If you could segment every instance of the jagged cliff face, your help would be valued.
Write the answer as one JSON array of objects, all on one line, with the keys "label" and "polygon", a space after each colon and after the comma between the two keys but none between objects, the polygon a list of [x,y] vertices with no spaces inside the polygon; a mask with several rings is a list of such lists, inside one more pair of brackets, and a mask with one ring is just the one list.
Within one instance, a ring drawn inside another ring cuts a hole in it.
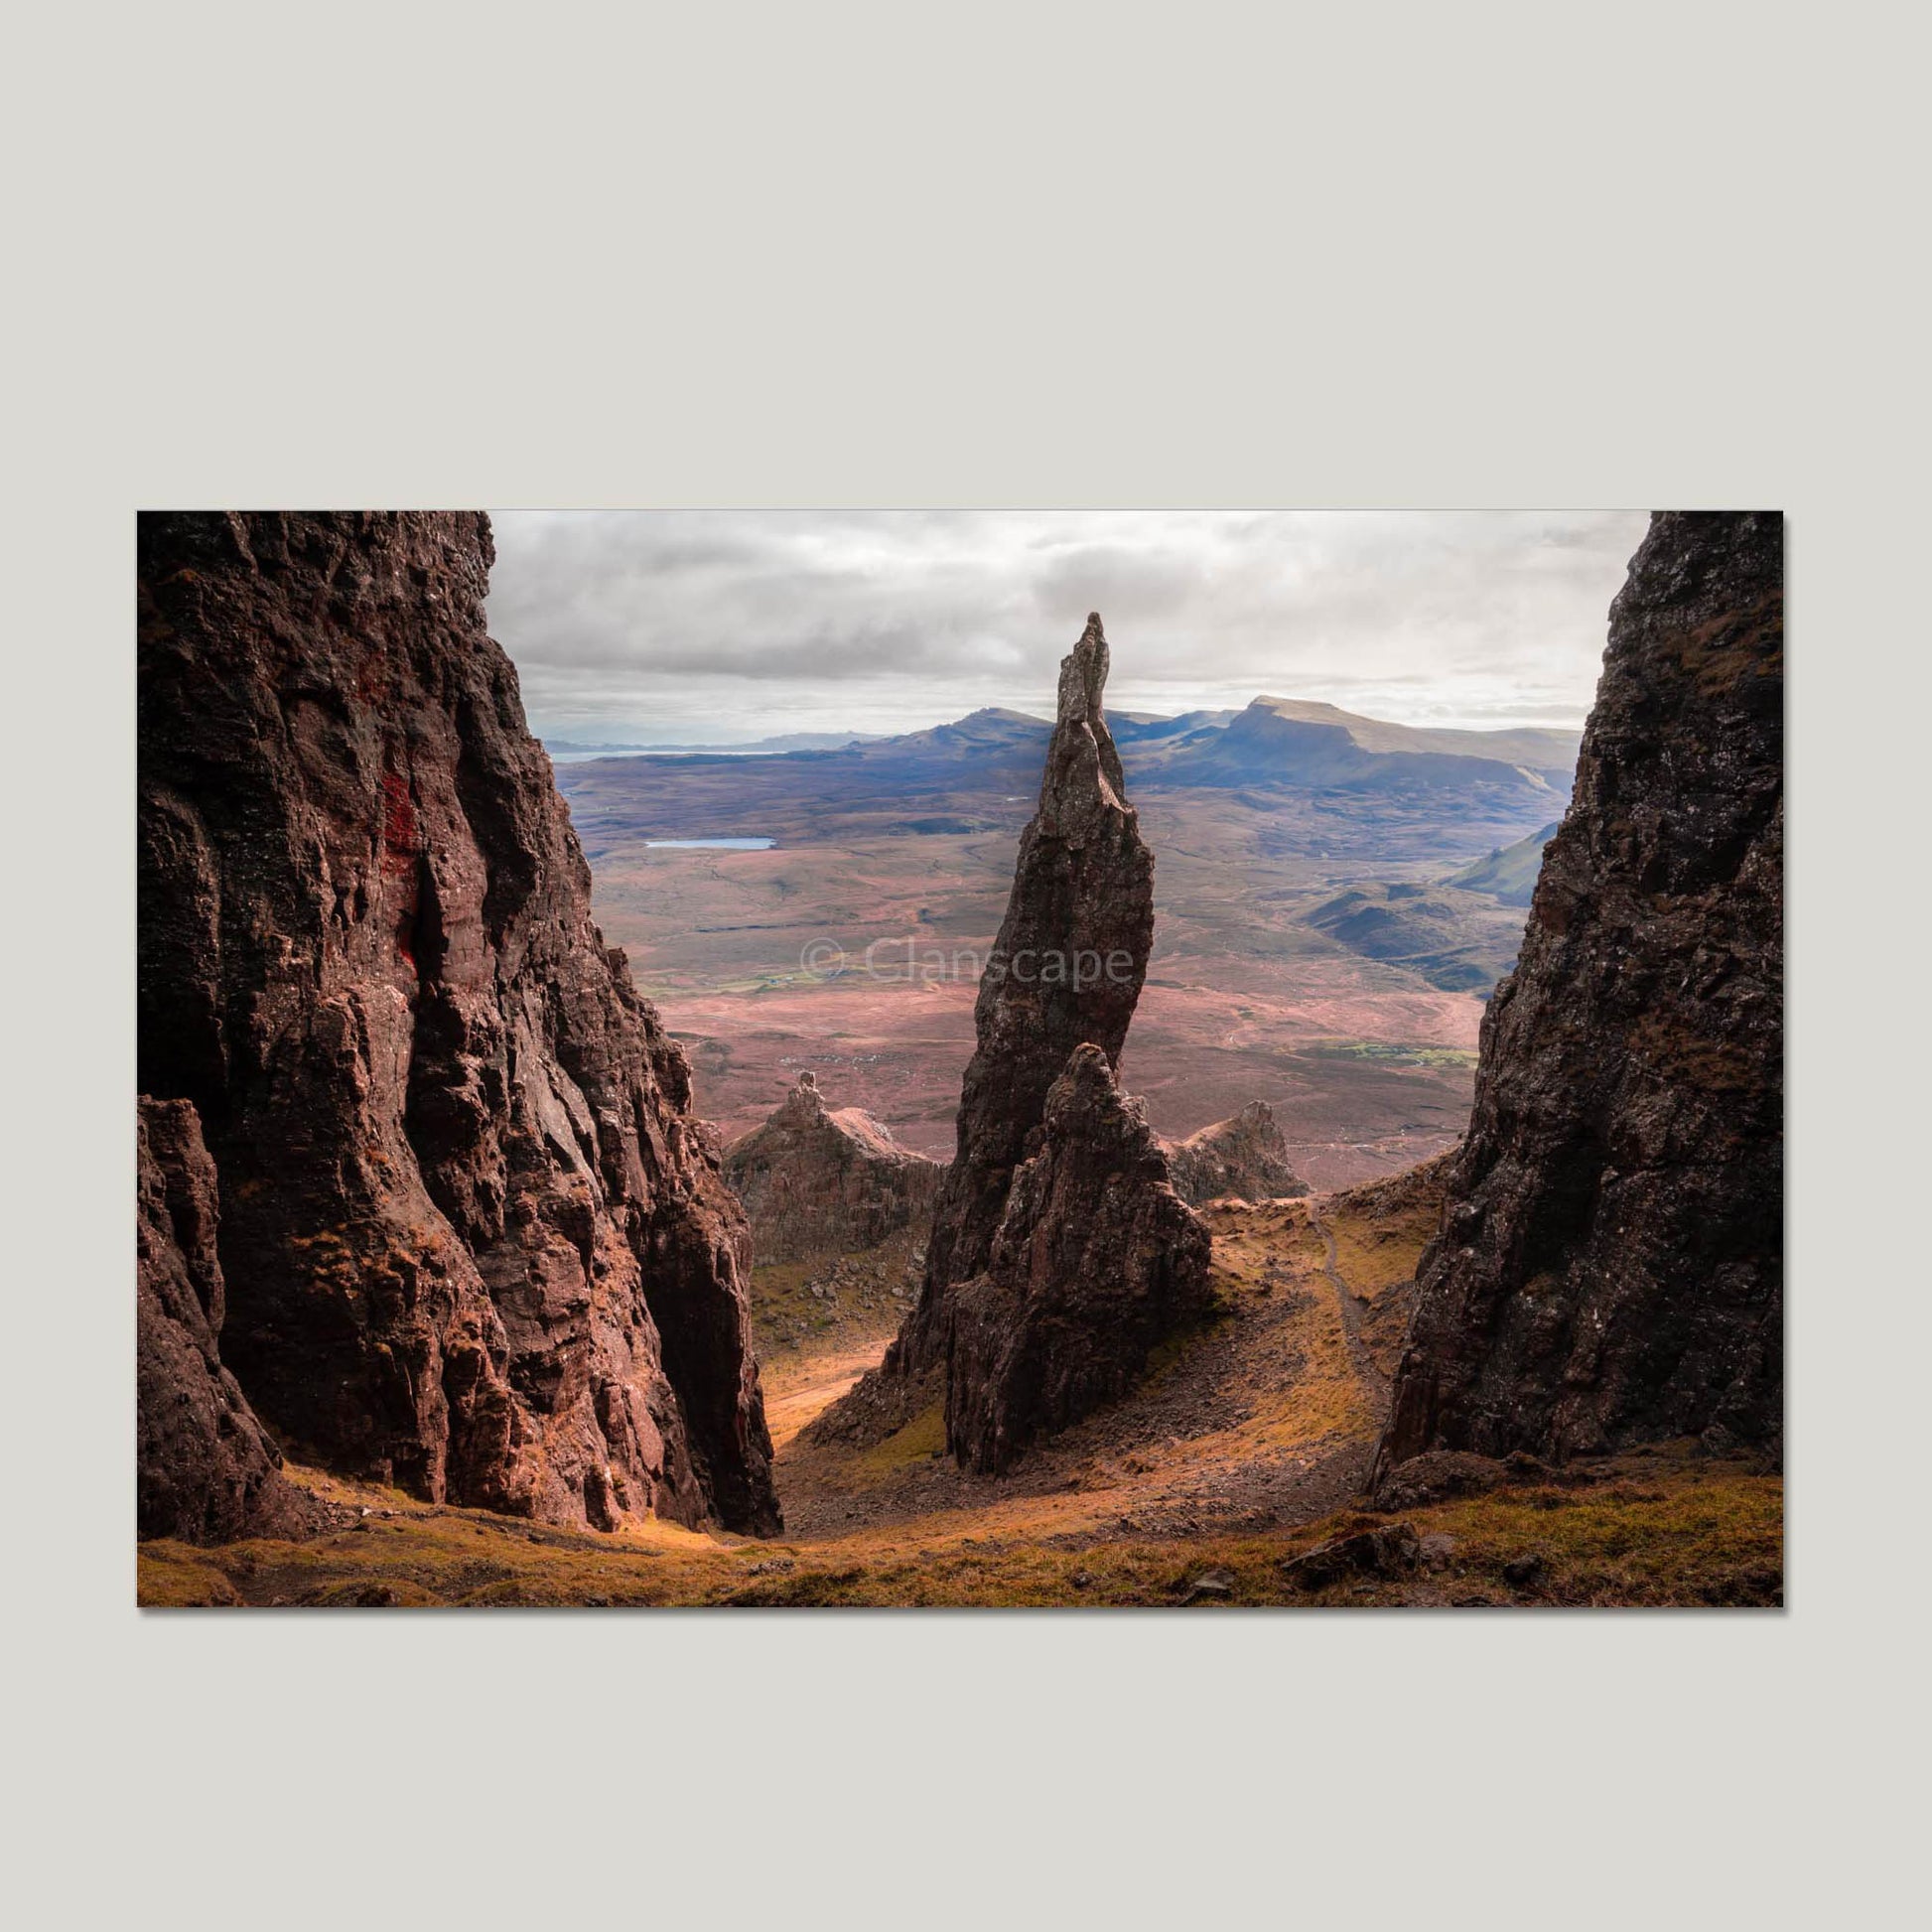
[{"label": "jagged cliff face", "polygon": [[608,1528],[644,1511],[758,1531],[778,1522],[745,1300],[747,1228],[691,1104],[686,1064],[589,918],[590,877],[542,753],[525,729],[513,670],[483,622],[490,538],[481,515],[144,516],[140,536],[140,1081],[143,1093],[194,1103],[219,1175],[226,1361],[264,1421],[307,1455],[428,1496]]},{"label": "jagged cliff face", "polygon": [[751,1219],[759,1262],[779,1262],[870,1248],[930,1214],[942,1171],[940,1164],[899,1147],[883,1125],[860,1109],[827,1109],[812,1072],[806,1071],[769,1120],[726,1149],[724,1175]]},{"label": "jagged cliff face", "polygon": [[1781,1431],[1782,1132],[1782,537],[1777,515],[1659,514],[1613,607],[1603,676],[1583,749],[1574,802],[1546,855],[1516,972],[1500,986],[1485,1019],[1471,1130],[1451,1173],[1443,1230],[1420,1269],[1418,1305],[1377,1471],[1433,1448],[1563,1456],[1649,1439],[1705,1434],[1712,1443],[1775,1443]]},{"label": "jagged cliff face", "polygon": [[322,1522],[321,1507],[281,1475],[282,1458],[219,1357],[226,1295],[217,1244],[219,1213],[216,1173],[190,1102],[141,1100],[137,1126],[137,1534],[206,1543],[247,1535],[302,1537]]},{"label": "jagged cliff face", "polygon": [[1184,1201],[1196,1206],[1230,1194],[1254,1201],[1307,1194],[1311,1189],[1292,1173],[1285,1138],[1267,1102],[1253,1101],[1237,1115],[1211,1125],[1180,1142],[1164,1145],[1174,1188]]},{"label": "jagged cliff face", "polygon": [[1209,1236],[1171,1185],[1167,1163],[1139,1102],[1120,1094],[1107,1056],[1095,1045],[1078,1046],[1049,1092],[1035,1152],[1016,1172],[985,1272],[958,1288],[950,1306],[946,1422],[948,1444],[962,1462],[985,1473],[1003,1470],[1038,1436],[1051,1433],[1128,1392],[1159,1340],[1204,1312],[1209,1303]]},{"label": "jagged cliff face", "polygon": [[955,1157],[940,1187],[919,1308],[888,1355],[888,1372],[922,1373],[943,1358],[950,1289],[986,1269],[1014,1173],[1044,1111],[1047,1093],[1077,1046],[1090,1042],[1117,1063],[1144,981],[1154,925],[1152,854],[1141,837],[1102,705],[1110,655],[1098,613],[1061,666],[1056,726],[1049,744],[1036,810],[1022,836],[1008,907],[975,1003],[976,1047],[963,1081]]}]

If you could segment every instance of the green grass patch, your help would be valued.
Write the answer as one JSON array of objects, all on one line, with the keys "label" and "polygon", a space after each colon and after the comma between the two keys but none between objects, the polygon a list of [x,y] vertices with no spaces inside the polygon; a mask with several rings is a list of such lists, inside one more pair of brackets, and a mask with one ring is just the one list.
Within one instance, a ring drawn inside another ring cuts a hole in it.
[{"label": "green grass patch", "polygon": [[856,1458],[859,1468],[870,1474],[880,1476],[943,1453],[945,1449],[944,1405],[942,1400],[931,1404],[895,1432]]},{"label": "green grass patch", "polygon": [[1340,1040],[1313,1044],[1304,1050],[1309,1057],[1400,1066],[1439,1068],[1474,1067],[1478,1057],[1475,1051],[1437,1045],[1360,1040]]}]

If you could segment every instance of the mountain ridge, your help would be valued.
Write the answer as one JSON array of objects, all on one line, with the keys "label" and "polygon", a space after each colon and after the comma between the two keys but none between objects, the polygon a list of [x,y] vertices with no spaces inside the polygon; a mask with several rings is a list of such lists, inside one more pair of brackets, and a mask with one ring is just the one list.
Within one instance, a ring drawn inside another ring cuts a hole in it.
[{"label": "mountain ridge", "polygon": [[[1259,743],[1269,721],[1340,733],[1363,758],[1457,758],[1540,773],[1554,786],[1573,769],[1582,732],[1541,728],[1480,729],[1413,726],[1353,713],[1323,701],[1260,695],[1243,708],[1201,709],[1175,714],[1110,713],[1110,725],[1121,748],[1136,748],[1147,764],[1142,781],[1169,782],[1167,761],[1180,752],[1200,753],[1233,731],[1237,742]],[[1007,706],[983,706],[954,719],[900,733],[854,733],[835,743],[805,744],[789,740],[841,738],[838,734],[795,734],[753,741],[743,745],[595,746],[559,739],[544,744],[589,763],[600,751],[631,760],[779,759],[820,762],[849,757],[863,762],[902,760],[917,747],[950,754],[981,748],[1039,751],[1052,733],[1052,721]]]}]

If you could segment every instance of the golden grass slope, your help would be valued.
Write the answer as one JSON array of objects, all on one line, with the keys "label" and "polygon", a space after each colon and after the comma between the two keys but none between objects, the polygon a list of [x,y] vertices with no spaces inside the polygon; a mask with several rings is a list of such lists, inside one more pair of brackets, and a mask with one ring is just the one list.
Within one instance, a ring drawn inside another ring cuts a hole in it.
[{"label": "golden grass slope", "polygon": [[[671,1529],[612,1536],[547,1529],[468,1511],[414,1510],[309,1544],[239,1543],[207,1551],[165,1542],[141,1547],[140,1599],[143,1605],[476,1606],[544,1605],[1161,1606],[1192,1598],[1194,1606],[1768,1605],[1781,1601],[1782,1482],[1739,1463],[1712,1462],[1689,1446],[1619,1462],[1596,1487],[1521,1486],[1415,1510],[1404,1516],[1424,1537],[1452,1539],[1444,1563],[1401,1580],[1355,1579],[1312,1593],[1294,1588],[1281,1566],[1327,1537],[1379,1519],[1346,1510],[1289,1532],[1204,1537],[1036,1538],[954,1523],[917,1537],[870,1532],[824,1542],[738,1542]],[[1534,1581],[1514,1584],[1506,1572],[1527,1557],[1543,1559]],[[1202,1578],[1223,1584],[1226,1596],[1194,1593]]]}]

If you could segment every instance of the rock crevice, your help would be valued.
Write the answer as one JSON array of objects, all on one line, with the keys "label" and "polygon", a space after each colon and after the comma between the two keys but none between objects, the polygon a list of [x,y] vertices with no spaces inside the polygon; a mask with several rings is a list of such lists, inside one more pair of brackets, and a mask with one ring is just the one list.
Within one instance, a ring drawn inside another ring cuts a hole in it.
[{"label": "rock crevice", "polygon": [[208,1543],[249,1535],[300,1537],[319,1527],[326,1512],[281,1474],[283,1458],[220,1359],[219,1342],[225,1311],[225,1287],[218,1251],[219,1204],[217,1176],[192,1103],[141,1098],[137,1121],[137,1535]]}]

